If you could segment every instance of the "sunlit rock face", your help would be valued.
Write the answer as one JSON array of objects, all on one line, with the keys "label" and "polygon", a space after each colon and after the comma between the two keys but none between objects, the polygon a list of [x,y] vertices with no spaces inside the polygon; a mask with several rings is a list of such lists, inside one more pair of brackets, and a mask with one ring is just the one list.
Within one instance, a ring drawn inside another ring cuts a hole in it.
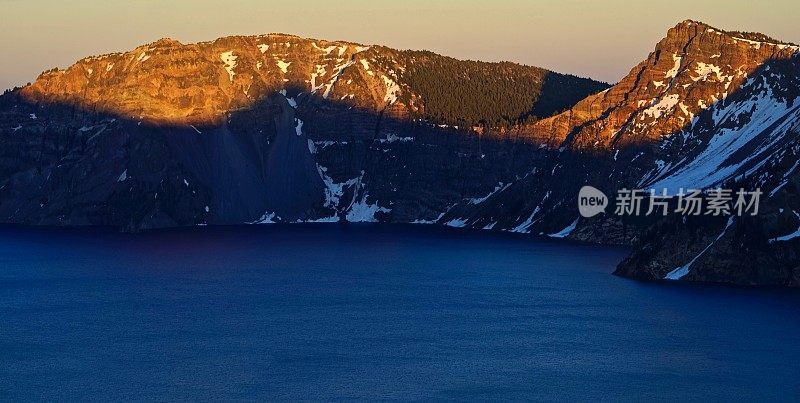
[{"label": "sunlit rock face", "polygon": [[83,108],[119,114],[131,118],[161,123],[207,125],[220,123],[226,114],[252,105],[271,93],[290,88],[306,92],[319,92],[325,98],[340,99],[346,96],[351,102],[373,109],[382,108],[387,89],[377,65],[369,72],[360,61],[367,61],[374,52],[367,47],[351,43],[316,41],[285,35],[266,35],[246,37],[229,37],[210,42],[185,45],[171,39],[163,39],[127,52],[85,58],[65,70],[46,71],[31,85],[21,91],[25,98],[41,102],[56,101],[79,105]]},{"label": "sunlit rock face", "polygon": [[791,60],[799,48],[790,44],[747,39],[758,37],[754,34],[729,33],[698,22],[687,20],[671,28],[646,59],[636,66],[618,83],[608,90],[586,98],[566,113],[545,120],[531,128],[532,133],[550,133],[558,142],[570,138],[570,147],[612,149],[616,146],[634,142],[649,142],[660,143],[663,139],[690,127],[699,113],[724,102],[731,95],[737,93],[746,81],[771,61]]},{"label": "sunlit rock face", "polygon": [[[54,69],[43,73],[34,83],[22,89],[19,94],[31,103],[59,102],[78,106],[85,110],[112,113],[132,119],[156,123],[204,125],[219,124],[226,114],[248,108],[274,92],[288,92],[289,97],[312,94],[324,100],[375,112],[388,112],[394,117],[403,117],[425,109],[429,102],[421,97],[426,88],[418,78],[419,67],[430,70],[453,69],[454,73],[467,71],[476,74],[463,79],[488,78],[510,83],[524,78],[542,84],[550,75],[561,82],[561,87],[552,92],[531,94],[530,110],[536,107],[542,117],[569,106],[581,98],[606,86],[601,83],[550,72],[544,69],[510,64],[464,62],[426,52],[401,51],[379,46],[366,46],[350,42],[315,40],[280,34],[255,36],[233,36],[206,42],[185,45],[170,39],[163,39],[128,52],[83,58],[65,70]],[[559,91],[576,93],[574,100],[554,101]],[[547,98],[547,105],[536,105],[540,96]],[[507,93],[498,96],[513,97],[521,94]]]}]

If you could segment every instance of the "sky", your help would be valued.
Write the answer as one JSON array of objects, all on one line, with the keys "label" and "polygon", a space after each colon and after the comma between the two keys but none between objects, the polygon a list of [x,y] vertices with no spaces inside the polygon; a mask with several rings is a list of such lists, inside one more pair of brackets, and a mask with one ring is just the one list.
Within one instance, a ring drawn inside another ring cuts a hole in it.
[{"label": "sky", "polygon": [[649,53],[670,27],[685,19],[700,20],[722,29],[761,32],[785,41],[800,42],[797,18],[800,13],[800,0],[749,1],[737,0],[673,0],[667,1],[579,0],[304,0],[300,1],[238,0],[217,1],[205,0],[0,0],[0,90],[34,81],[40,72],[55,67],[63,68],[86,56],[125,50],[166,37],[189,43],[230,35],[280,32],[319,39],[346,40],[367,44],[378,44],[401,49],[423,49],[458,58],[489,61],[507,60],[615,83]]}]

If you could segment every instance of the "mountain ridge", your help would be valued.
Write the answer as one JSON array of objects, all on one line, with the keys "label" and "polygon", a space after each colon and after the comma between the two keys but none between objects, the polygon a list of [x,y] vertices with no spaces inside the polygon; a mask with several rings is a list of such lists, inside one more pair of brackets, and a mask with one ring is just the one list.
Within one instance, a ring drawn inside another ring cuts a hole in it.
[{"label": "mountain ridge", "polygon": [[[465,61],[424,51],[402,51],[376,45],[366,46],[351,42],[308,39],[282,33],[250,36],[228,36],[216,40],[186,44],[166,38],[126,51],[82,58],[66,69],[54,69],[43,72],[34,83],[21,89],[21,94],[32,102],[52,101],[57,100],[94,108],[102,102],[106,112],[158,122],[178,124],[217,124],[225,113],[253,104],[270,93],[294,88],[296,92],[319,93],[325,98],[330,96],[339,99],[349,96],[356,106],[377,110],[399,101],[414,114],[427,106],[420,98],[418,85],[436,86],[435,82],[424,82],[426,74],[455,66],[460,71],[505,88],[502,92],[507,95],[529,95],[523,100],[514,100],[514,109],[505,120],[513,121],[531,114],[544,81],[548,75],[556,75],[570,85],[580,86],[578,99],[590,92],[604,88],[605,84],[569,75],[563,75],[540,68],[508,62],[497,63]],[[420,57],[436,65],[421,74],[414,84],[403,79],[403,74]],[[509,88],[508,78],[517,79],[529,78],[524,91]],[[516,69],[513,75],[492,75],[489,70],[495,68]],[[540,113],[552,114],[556,108],[570,106],[573,100],[555,104]],[[449,89],[436,88],[440,93],[449,94]],[[141,82],[144,77],[154,82]]]},{"label": "mountain ridge", "polygon": [[[126,53],[110,68],[110,56],[75,65],[63,72],[45,72],[40,83],[0,96],[0,219],[6,222],[47,225],[113,225],[130,230],[185,225],[325,221],[423,223],[534,234],[632,247],[632,255],[618,266],[617,274],[639,279],[724,282],[800,286],[800,225],[800,173],[796,172],[800,150],[800,50],[792,44],[753,41],[763,36],[725,31],[688,19],[675,25],[640,64],[613,86],[523,66],[495,75],[499,64],[460,61],[434,54],[283,37],[229,37],[207,43],[207,52],[163,39]],[[621,188],[739,187],[764,189],[761,215],[721,220],[716,217],[622,217],[611,214],[582,219],[576,209],[578,189],[589,184],[613,196]],[[551,103],[546,113],[532,114],[537,104],[548,98],[544,94],[564,95],[565,111]],[[123,77],[115,76],[116,63],[133,68]]]}]

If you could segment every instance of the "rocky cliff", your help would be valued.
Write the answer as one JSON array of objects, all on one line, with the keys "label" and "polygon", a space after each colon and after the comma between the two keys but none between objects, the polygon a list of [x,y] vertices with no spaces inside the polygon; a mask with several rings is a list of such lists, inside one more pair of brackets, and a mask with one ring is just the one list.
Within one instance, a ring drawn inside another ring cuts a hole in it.
[{"label": "rocky cliff", "polygon": [[[607,88],[606,84],[517,64],[461,61],[427,52],[399,51],[383,47],[306,39],[288,35],[271,35],[223,38],[216,41],[185,45],[166,38],[127,52],[85,58],[66,69],[45,71],[33,84],[4,94],[0,99],[0,155],[0,216],[4,221],[40,225],[112,225],[132,229],[180,225],[310,221],[388,221],[405,222],[435,218],[457,201],[489,191],[500,181],[510,182],[544,152],[531,145],[511,142],[511,132],[479,134],[489,127],[510,127],[567,108],[590,93]],[[451,109],[454,99],[472,110]]]},{"label": "rocky cliff", "polygon": [[[305,39],[284,35],[224,38],[213,42],[185,45],[166,39],[123,53],[86,58],[65,70],[45,71],[35,83],[0,96],[0,221],[37,225],[114,225],[130,230],[179,225],[320,221],[414,222],[548,235],[586,241],[634,246],[632,254],[616,272],[634,278],[765,284],[798,285],[800,206],[796,206],[800,85],[798,47],[757,34],[723,31],[695,21],[684,21],[668,31],[649,56],[614,86],[515,64],[459,61],[427,52],[399,51],[383,47]],[[588,219],[578,216],[577,195],[582,185],[592,185],[613,196],[621,188],[669,189],[731,186],[763,189],[760,215],[750,217],[622,217],[609,213]]]}]

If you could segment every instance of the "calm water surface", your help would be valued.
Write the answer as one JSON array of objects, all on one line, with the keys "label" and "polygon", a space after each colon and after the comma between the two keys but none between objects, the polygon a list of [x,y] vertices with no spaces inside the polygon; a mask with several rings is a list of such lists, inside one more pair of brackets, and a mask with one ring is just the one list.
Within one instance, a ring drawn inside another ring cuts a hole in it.
[{"label": "calm water surface", "polygon": [[798,400],[800,396],[800,294],[791,291],[639,283],[609,275],[626,251],[535,238],[424,227],[331,224],[188,229],[129,234],[97,229],[32,229],[0,227],[0,400],[58,400],[181,399],[204,400],[342,399],[599,400]]}]

